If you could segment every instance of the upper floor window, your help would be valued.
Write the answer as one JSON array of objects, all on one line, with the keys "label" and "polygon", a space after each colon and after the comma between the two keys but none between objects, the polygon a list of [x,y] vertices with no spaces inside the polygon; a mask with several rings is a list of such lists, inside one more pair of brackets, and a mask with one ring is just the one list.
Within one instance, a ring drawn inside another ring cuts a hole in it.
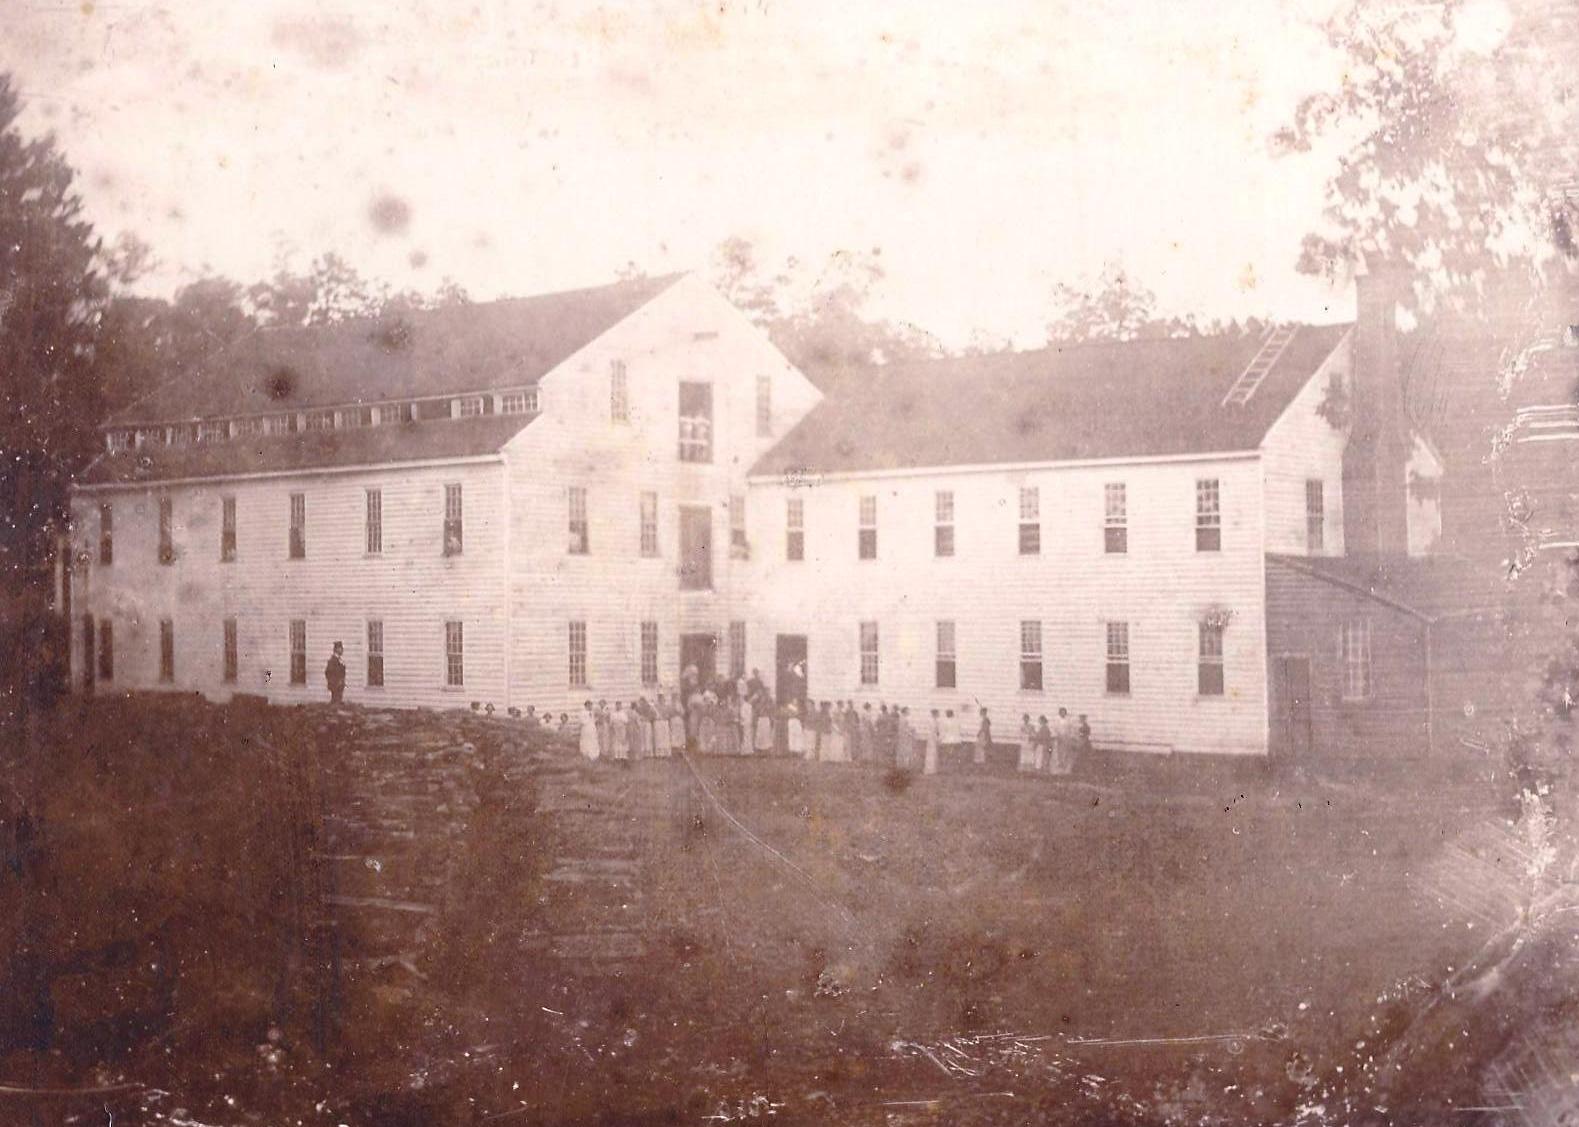
[{"label": "upper floor window", "polygon": [[236,498],[232,496],[223,496],[221,502],[222,508],[220,558],[223,563],[235,561],[237,548],[236,511]]},{"label": "upper floor window", "polygon": [[713,408],[712,385],[705,382],[683,381],[679,385],[679,432],[678,455],[680,461],[703,463],[712,461]]},{"label": "upper floor window", "polygon": [[500,414],[519,414],[537,410],[537,389],[532,389],[503,393],[500,398]]},{"label": "upper floor window", "polygon": [[572,687],[584,687],[588,685],[587,645],[587,625],[585,621],[571,621],[568,625],[568,681]]},{"label": "upper floor window", "polygon": [[879,681],[879,637],[878,622],[862,622],[859,626],[860,654],[860,684],[865,685],[877,685]]},{"label": "upper floor window", "polygon": [[935,496],[934,550],[937,557],[950,557],[954,555],[955,537],[955,499],[952,491],[936,491]]},{"label": "upper floor window", "polygon": [[100,503],[99,508],[99,519],[100,523],[99,538],[99,564],[104,565],[109,565],[113,563],[113,506],[108,503]]},{"label": "upper floor window", "polygon": [[222,645],[222,678],[225,683],[234,683],[238,680],[239,663],[238,640],[238,627],[237,618],[228,617],[223,620]]},{"label": "upper floor window", "polygon": [[860,496],[859,503],[858,559],[867,560],[877,559],[877,500],[876,495]]},{"label": "upper floor window", "polygon": [[1221,550],[1221,513],[1219,480],[1215,479],[1198,479],[1196,483],[1196,551],[1201,552],[1215,552]]},{"label": "upper floor window", "polygon": [[1305,485],[1307,549],[1310,553],[1321,553],[1324,549],[1324,530],[1325,526],[1324,503],[1324,482],[1319,479],[1308,479]]},{"label": "upper floor window", "polygon": [[1343,679],[1343,699],[1351,701],[1367,700],[1371,697],[1373,689],[1371,655],[1372,632],[1370,619],[1359,619],[1343,622],[1340,627],[1339,653]]},{"label": "upper floor window", "polygon": [[296,492],[289,495],[289,532],[288,545],[289,559],[305,559],[305,493]]},{"label": "upper floor window", "polygon": [[165,617],[160,623],[159,680],[163,682],[173,682],[175,675],[175,648],[173,620]]},{"label": "upper floor window", "polygon": [[640,554],[644,557],[655,557],[659,556],[658,537],[658,496],[656,492],[646,491],[640,494],[640,532],[639,536],[640,546]]},{"label": "upper floor window", "polygon": [[306,621],[301,619],[294,619],[289,622],[288,638],[289,642],[289,679],[291,685],[305,685],[307,677],[307,656]]},{"label": "upper floor window", "polygon": [[456,417],[462,418],[477,417],[486,413],[486,398],[482,396],[468,396],[456,399]]},{"label": "upper floor window", "polygon": [[379,488],[368,488],[365,492],[365,552],[370,555],[380,555],[382,551],[382,494]]},{"label": "upper floor window", "polygon": [[375,418],[379,425],[388,425],[405,422],[411,422],[414,418],[413,404],[409,402],[381,404],[376,408]]},{"label": "upper floor window", "polygon": [[1040,553],[1041,543],[1041,535],[1039,493],[1038,487],[1021,487],[1019,494],[1019,528],[1018,545],[1020,555],[1036,555]]},{"label": "upper floor window", "polygon": [[758,375],[756,382],[756,432],[759,437],[769,437],[772,433],[772,381],[770,376]]},{"label": "upper floor window", "polygon": [[657,621],[643,621],[640,626],[640,663],[641,681],[644,686],[655,686],[659,680],[658,625]]},{"label": "upper floor window", "polygon": [[610,416],[612,422],[627,424],[630,420],[630,402],[627,364],[622,360],[613,360],[610,367]]},{"label": "upper floor window", "polygon": [[344,428],[359,428],[371,426],[373,422],[373,415],[372,408],[366,405],[342,409],[339,413],[339,425]]},{"label": "upper floor window", "polygon": [[804,519],[804,498],[792,497],[786,500],[786,559],[790,561],[804,561],[805,544]]},{"label": "upper floor window", "polygon": [[743,559],[749,558],[749,545],[746,526],[745,498],[740,495],[731,495],[729,499],[730,533],[730,552],[732,558]]},{"label": "upper floor window", "polygon": [[936,622],[935,661],[935,687],[940,688],[957,688],[957,674],[956,627],[952,620]]},{"label": "upper floor window", "polygon": [[1040,691],[1043,687],[1043,673],[1042,624],[1040,620],[1022,620],[1020,624],[1020,689],[1026,691]]},{"label": "upper floor window", "polygon": [[368,687],[382,687],[384,683],[384,625],[382,620],[369,620],[367,624],[366,671],[366,682]]},{"label": "upper floor window", "polygon": [[457,620],[451,620],[445,622],[446,686],[451,687],[459,687],[464,685],[464,668],[463,623]]},{"label": "upper floor window", "polygon": [[1104,551],[1109,554],[1127,554],[1127,492],[1125,483],[1107,483],[1104,487]]},{"label": "upper floor window", "polygon": [[1107,622],[1106,627],[1106,690],[1108,694],[1123,695],[1130,693],[1130,647],[1129,626],[1128,622]]},{"label": "upper floor window", "polygon": [[568,501],[569,553],[584,555],[590,553],[590,544],[587,503],[587,491],[585,487],[572,486],[567,489]]},{"label": "upper floor window", "polygon": [[1225,628],[1219,623],[1201,622],[1199,627],[1198,680],[1198,694],[1204,696],[1222,696],[1225,690],[1223,637]]},{"label": "upper floor window", "polygon": [[163,565],[171,564],[175,556],[173,541],[173,509],[172,498],[162,496],[158,501],[158,562]]},{"label": "upper floor window", "polygon": [[458,484],[445,484],[444,492],[443,555],[452,556],[461,554],[463,550],[463,503],[462,486]]}]

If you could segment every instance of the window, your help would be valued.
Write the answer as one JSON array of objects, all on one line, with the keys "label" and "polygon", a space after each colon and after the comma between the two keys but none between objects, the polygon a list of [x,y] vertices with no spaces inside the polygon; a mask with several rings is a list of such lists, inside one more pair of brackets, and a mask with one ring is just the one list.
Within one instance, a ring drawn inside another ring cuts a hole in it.
[{"label": "window", "polygon": [[370,488],[365,491],[365,552],[370,555],[380,555],[382,551],[382,498],[381,489]]},{"label": "window", "polygon": [[1325,525],[1324,506],[1324,482],[1319,479],[1308,479],[1305,484],[1307,550],[1311,553],[1321,553],[1324,549],[1324,529]]},{"label": "window", "polygon": [[305,417],[307,431],[324,431],[333,430],[335,426],[335,413],[331,410],[321,410],[307,413]]},{"label": "window", "polygon": [[1201,552],[1215,552],[1221,549],[1221,518],[1219,481],[1215,479],[1201,479],[1196,481],[1196,551]]},{"label": "window", "polygon": [[1125,483],[1107,483],[1104,487],[1104,551],[1109,554],[1127,554],[1127,492]]},{"label": "window", "polygon": [[361,428],[371,426],[373,422],[372,407],[362,406],[342,409],[339,413],[339,425],[343,428]]},{"label": "window", "polygon": [[159,681],[164,682],[173,682],[175,675],[175,654],[173,620],[166,618],[160,621],[160,638]]},{"label": "window", "polygon": [[877,500],[875,496],[862,496],[859,501],[858,557],[863,560],[875,559],[877,555]]},{"label": "window", "polygon": [[956,629],[954,621],[937,621],[936,627],[935,684],[937,688],[956,688],[957,683]]},{"label": "window", "polygon": [[585,487],[572,486],[568,488],[569,540],[568,550],[570,554],[587,555],[590,551],[587,505],[587,491]]},{"label": "window", "polygon": [[804,498],[788,498],[786,502],[786,559],[790,561],[803,561],[805,548],[804,517]]},{"label": "window", "polygon": [[106,447],[111,452],[118,452],[126,449],[132,445],[134,438],[132,433],[124,430],[108,430],[106,434]]},{"label": "window", "polygon": [[640,554],[644,557],[655,557],[659,556],[658,537],[658,493],[648,491],[640,494]]},{"label": "window", "polygon": [[263,421],[263,432],[268,435],[282,435],[297,430],[295,414],[284,414],[265,417]]},{"label": "window", "polygon": [[772,385],[771,376],[759,375],[756,382],[756,425],[757,435],[761,437],[769,437],[772,433]]},{"label": "window", "polygon": [[407,401],[402,403],[381,404],[376,408],[375,417],[378,425],[387,425],[413,421],[414,416],[413,405]]},{"label": "window", "polygon": [[463,625],[461,621],[449,620],[445,625],[446,687],[459,687],[464,685],[464,672]]},{"label": "window", "polygon": [[747,658],[746,651],[746,623],[742,621],[731,621],[729,625],[730,669],[731,678],[739,679],[745,675]]},{"label": "window", "polygon": [[84,614],[82,620],[82,657],[83,683],[85,688],[91,689],[95,681],[95,666],[94,655],[96,651],[95,633],[97,624],[91,614]]},{"label": "window", "polygon": [[732,558],[743,559],[749,558],[749,543],[747,537],[745,518],[745,497],[738,495],[731,495],[729,499],[730,529],[730,553]]},{"label": "window", "polygon": [[1371,658],[1371,624],[1369,618],[1344,622],[1340,628],[1339,648],[1343,675],[1343,699],[1351,701],[1369,700],[1373,692]]},{"label": "window", "polygon": [[168,497],[161,497],[158,502],[158,562],[162,565],[168,565],[173,562],[175,555],[173,543],[173,506],[172,499]]},{"label": "window", "polygon": [[1223,625],[1203,622],[1199,627],[1198,694],[1204,696],[1222,696],[1225,691],[1223,640]]},{"label": "window", "polygon": [[683,381],[679,384],[679,441],[678,458],[684,462],[706,463],[712,461],[712,387],[710,383]]},{"label": "window", "polygon": [[289,539],[289,558],[296,559],[305,558],[305,495],[301,493],[292,493],[289,498],[290,510]]},{"label": "window", "polygon": [[458,484],[445,484],[444,491],[443,553],[447,557],[463,554],[463,503],[462,486]]},{"label": "window", "polygon": [[291,685],[306,685],[306,621],[297,619],[289,621],[289,679]]},{"label": "window", "polygon": [[369,620],[367,624],[366,671],[366,683],[368,687],[382,687],[384,683],[384,626],[382,620]]},{"label": "window", "polygon": [[536,393],[534,388],[532,391],[519,391],[503,393],[500,398],[500,413],[506,415],[526,413],[530,410],[536,410]]},{"label": "window", "polygon": [[229,439],[229,423],[224,421],[207,421],[199,423],[197,427],[196,438],[199,443],[223,442]]},{"label": "window", "polygon": [[658,682],[659,659],[658,654],[658,624],[654,621],[641,622],[640,631],[640,649],[641,681],[644,686],[655,686]]},{"label": "window", "polygon": [[468,396],[456,400],[456,417],[463,418],[477,417],[485,414],[485,399],[481,396]]},{"label": "window", "polygon": [[859,627],[860,651],[860,684],[865,685],[877,685],[879,681],[879,641],[878,624],[874,622],[862,622]]},{"label": "window", "polygon": [[569,623],[568,642],[569,663],[568,676],[570,685],[574,687],[586,687],[588,683],[587,656],[587,627],[585,621],[573,621]]},{"label": "window", "polygon": [[240,437],[258,436],[264,433],[264,419],[257,417],[238,418],[235,422],[235,436]]},{"label": "window", "polygon": [[1109,694],[1124,695],[1130,693],[1130,663],[1129,624],[1125,622],[1108,622],[1106,626],[1106,690]]},{"label": "window", "polygon": [[1040,691],[1043,687],[1042,633],[1042,622],[1034,620],[1023,620],[1020,624],[1020,689],[1027,691]]},{"label": "window", "polygon": [[99,533],[99,564],[107,566],[113,564],[113,508],[111,504],[105,503],[99,505],[100,528]]},{"label": "window", "polygon": [[611,362],[610,377],[610,413],[611,421],[617,423],[628,423],[630,419],[630,408],[627,364],[622,360],[615,360]]},{"label": "window", "polygon": [[233,562],[236,558],[237,545],[236,538],[236,500],[234,496],[223,496],[222,501],[222,511],[220,557],[222,562]]},{"label": "window", "polygon": [[113,680],[114,670],[113,641],[113,622],[109,619],[101,619],[99,625],[98,648],[98,676],[103,681]]},{"label": "window", "polygon": [[171,446],[184,446],[192,443],[196,435],[196,426],[188,424],[170,426],[167,431],[167,444]]},{"label": "window", "polygon": [[954,523],[955,515],[954,495],[952,491],[936,491],[935,498],[934,550],[937,557],[950,557],[954,555],[955,533]]},{"label": "window", "polygon": [[1019,494],[1019,508],[1020,512],[1018,545],[1020,555],[1039,555],[1041,547],[1039,505],[1039,487],[1021,487]]},{"label": "window", "polygon": [[229,684],[234,684],[238,678],[239,657],[238,652],[238,622],[233,616],[223,620],[223,682]]}]

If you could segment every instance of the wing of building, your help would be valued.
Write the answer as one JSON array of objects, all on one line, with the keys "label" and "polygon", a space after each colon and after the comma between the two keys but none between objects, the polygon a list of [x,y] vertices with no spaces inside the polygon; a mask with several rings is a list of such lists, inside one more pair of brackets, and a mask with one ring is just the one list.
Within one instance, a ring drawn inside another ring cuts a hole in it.
[{"label": "wing of building", "polygon": [[689,275],[325,328],[259,331],[186,386],[170,386],[114,420],[76,491],[71,597],[77,682],[104,688],[259,693],[280,701],[324,700],[327,656],[343,642],[349,700],[398,706],[578,709],[582,699],[627,700],[674,686],[684,665],[721,673],[763,668],[783,693],[968,714],[987,708],[1007,734],[1027,715],[1085,714],[1100,745],[1120,750],[1262,756],[1428,744],[1427,614],[1367,583],[1363,569],[1425,553],[1441,523],[1429,485],[1441,462],[1401,416],[1386,280],[1365,283],[1356,325],[1280,326],[1266,333],[1099,344],[844,371],[826,400],[745,317]]}]

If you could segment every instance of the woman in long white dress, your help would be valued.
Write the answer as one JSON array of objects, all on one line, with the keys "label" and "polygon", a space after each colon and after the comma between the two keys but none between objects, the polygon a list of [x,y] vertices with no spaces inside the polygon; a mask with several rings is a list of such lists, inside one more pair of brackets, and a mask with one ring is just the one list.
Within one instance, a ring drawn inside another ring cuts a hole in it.
[{"label": "woman in long white dress", "polygon": [[755,710],[756,718],[755,746],[758,753],[771,753],[774,749],[774,711],[771,699],[765,695],[759,699]]},{"label": "woman in long white dress", "polygon": [[685,729],[684,712],[678,693],[669,704],[666,722],[668,751],[670,755],[683,750],[685,745]]},{"label": "woman in long white dress", "polygon": [[806,738],[805,727],[801,719],[798,706],[793,700],[787,705],[786,734],[789,754],[805,758],[808,744]]},{"label": "woman in long white dress", "polygon": [[595,713],[591,702],[587,700],[584,704],[579,733],[579,749],[581,754],[590,761],[596,761],[600,755],[600,747]]},{"label": "woman in long white dress", "polygon": [[1029,714],[1024,714],[1019,733],[1019,746],[1018,769],[1022,771],[1040,770],[1042,765],[1039,761],[1035,737],[1036,731]]}]

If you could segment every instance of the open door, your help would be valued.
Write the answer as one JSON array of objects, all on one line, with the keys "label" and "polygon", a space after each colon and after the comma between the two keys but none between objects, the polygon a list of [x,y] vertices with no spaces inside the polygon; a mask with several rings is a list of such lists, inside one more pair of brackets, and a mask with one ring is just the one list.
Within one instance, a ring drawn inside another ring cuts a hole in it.
[{"label": "open door", "polygon": [[689,685],[685,677],[686,670],[692,667],[696,669],[700,685],[706,686],[715,679],[718,644],[718,636],[712,633],[689,633],[680,635],[680,662],[681,684],[688,689]]},{"label": "open door", "polygon": [[804,715],[804,704],[808,681],[807,660],[807,638],[803,635],[789,635],[779,634],[776,643],[776,700],[782,704],[793,700],[801,707]]},{"label": "open door", "polygon": [[1279,762],[1298,762],[1307,758],[1312,751],[1311,676],[1309,657],[1284,655],[1273,658],[1273,676],[1271,690],[1270,742],[1269,755]]}]

